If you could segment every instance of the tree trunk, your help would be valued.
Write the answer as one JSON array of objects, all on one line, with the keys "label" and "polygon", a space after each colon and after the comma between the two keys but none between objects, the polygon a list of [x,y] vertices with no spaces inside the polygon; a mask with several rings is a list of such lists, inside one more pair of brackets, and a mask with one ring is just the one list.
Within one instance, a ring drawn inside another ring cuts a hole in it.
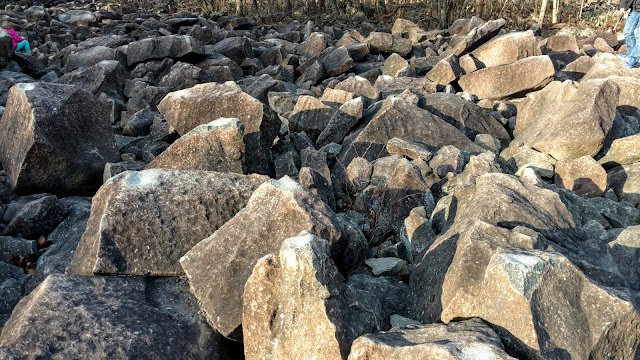
[{"label": "tree trunk", "polygon": [[558,4],[559,0],[553,0],[553,4],[552,19],[552,23],[558,23]]},{"label": "tree trunk", "polygon": [[539,17],[538,24],[541,25],[542,25],[544,17],[546,10],[547,4],[547,0],[542,0],[542,3]]}]

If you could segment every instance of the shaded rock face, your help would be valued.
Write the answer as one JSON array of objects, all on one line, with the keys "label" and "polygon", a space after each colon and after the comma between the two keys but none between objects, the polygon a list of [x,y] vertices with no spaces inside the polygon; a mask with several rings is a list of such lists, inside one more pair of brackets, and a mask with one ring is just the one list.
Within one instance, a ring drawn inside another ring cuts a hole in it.
[{"label": "shaded rock face", "polygon": [[[267,178],[256,175],[247,176],[212,172],[153,169],[139,172],[124,172],[112,178],[104,184],[93,199],[91,215],[85,232],[67,272],[87,275],[96,274],[119,274],[165,276],[182,276],[183,272],[178,261],[191,247],[223,225],[244,207],[251,194]],[[131,212],[131,204],[136,204],[136,212]],[[132,225],[131,217],[135,217],[137,226]]]},{"label": "shaded rock face", "polygon": [[[219,338],[198,315],[196,306],[184,284],[156,284],[152,281],[146,281],[142,278],[90,277],[57,274],[49,277],[27,297],[21,300],[0,335],[0,357],[32,359],[43,358],[142,358],[173,359],[182,357],[219,359]],[[163,297],[179,294],[175,299],[185,303],[191,302],[191,307],[181,308],[165,303]]]},{"label": "shaded rock face", "polygon": [[355,338],[362,334],[379,330],[381,319],[376,318],[377,314],[369,309],[365,310],[351,305],[354,301],[363,302],[363,293],[345,285],[344,279],[332,261],[328,242],[306,231],[296,237],[285,239],[278,253],[266,256],[258,260],[245,286],[243,312],[243,332],[247,359],[284,358],[295,358],[303,354],[310,359],[345,359]]},{"label": "shaded rock face", "polygon": [[600,151],[604,141],[612,126],[618,100],[619,89],[617,85],[609,80],[589,80],[579,84],[567,82],[554,82],[541,91],[531,94],[518,105],[518,120],[514,131],[515,141],[522,143],[552,156],[556,159],[577,158],[585,155],[594,156]]},{"label": "shaded rock face", "polygon": [[91,194],[100,186],[104,165],[108,162],[115,162],[119,157],[111,127],[107,116],[106,105],[84,90],[70,85],[38,83],[39,84],[19,84],[11,89],[6,109],[0,122],[0,159],[9,177],[12,188],[17,192],[47,192],[60,195],[79,194]]},{"label": "shaded rock face", "polygon": [[161,168],[184,170],[198,170],[239,173],[244,173],[244,159],[243,126],[239,119],[231,118],[221,118],[208,124],[200,125],[184,135],[172,144],[148,165],[146,169]]},{"label": "shaded rock face", "polygon": [[191,57],[195,58],[202,57],[204,51],[203,46],[190,36],[174,35],[170,36],[164,36],[160,37],[143,39],[129,44],[127,50],[127,64],[130,66],[151,59],[160,59],[168,57],[173,58],[180,58]]},{"label": "shaded rock face", "polygon": [[222,117],[232,117],[237,118],[244,124],[244,140],[248,173],[255,172],[265,174],[269,174],[270,148],[280,128],[280,121],[273,110],[241,90],[239,86],[232,82],[227,82],[223,84],[210,83],[197,85],[191,88],[170,93],[159,103],[158,108],[170,124],[181,134],[185,134],[199,125],[208,123]]},{"label": "shaded rock face", "polygon": [[361,336],[353,343],[348,360],[364,359],[371,360],[398,359],[426,359],[433,358],[459,360],[467,359],[469,357],[495,360],[500,359],[514,359],[505,352],[501,341],[494,331],[480,319],[475,318],[468,320],[446,324],[412,325],[405,328]]},{"label": "shaded rock face", "polygon": [[[259,187],[253,194],[246,207],[213,234],[199,243],[181,258],[180,262],[189,280],[191,288],[207,318],[222,335],[235,340],[241,340],[242,306],[242,296],[245,283],[251,274],[253,266],[258,259],[279,249],[283,240],[296,235],[303,230],[307,230],[328,241],[332,256],[339,270],[346,273],[355,267],[364,257],[366,249],[366,240],[360,232],[338,218],[324,202],[292,179],[286,176],[279,180],[271,180]],[[210,259],[217,259],[214,263]]]}]

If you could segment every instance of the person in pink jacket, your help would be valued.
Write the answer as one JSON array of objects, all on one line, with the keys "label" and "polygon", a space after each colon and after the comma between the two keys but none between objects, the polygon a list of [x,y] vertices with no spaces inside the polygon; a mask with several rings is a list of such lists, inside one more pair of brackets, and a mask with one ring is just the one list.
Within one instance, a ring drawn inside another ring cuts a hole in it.
[{"label": "person in pink jacket", "polygon": [[13,28],[13,25],[9,23],[7,28],[3,29],[8,32],[12,39],[13,45],[15,49],[16,53],[17,52],[24,49],[24,50],[27,54],[31,54],[29,42],[18,35],[17,34]]}]

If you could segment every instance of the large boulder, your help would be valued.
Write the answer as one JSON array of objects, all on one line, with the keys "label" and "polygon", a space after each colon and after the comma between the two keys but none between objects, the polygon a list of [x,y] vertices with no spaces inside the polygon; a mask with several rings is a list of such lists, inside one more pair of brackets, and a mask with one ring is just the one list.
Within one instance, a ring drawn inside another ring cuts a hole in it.
[{"label": "large boulder", "polygon": [[13,189],[18,192],[40,193],[47,192],[60,195],[83,194],[92,194],[101,184],[104,165],[109,162],[116,162],[120,156],[116,146],[106,104],[100,101],[92,94],[80,88],[70,85],[39,83],[18,84],[10,89],[6,109],[0,121],[0,159],[6,171]]},{"label": "large boulder", "polygon": [[0,359],[78,358],[109,359],[119,358],[162,359],[189,358],[194,359],[221,359],[219,337],[198,314],[197,305],[186,289],[186,284],[178,280],[147,280],[143,278],[109,277],[89,277],[74,275],[55,274],[50,276],[29,295],[21,300],[6,323],[0,336]]},{"label": "large boulder", "polygon": [[556,159],[577,158],[585,155],[594,156],[599,152],[607,135],[612,127],[618,101],[619,88],[613,81],[597,79],[579,83],[565,82],[553,82],[541,91],[530,94],[518,106],[517,120],[514,132],[515,141],[552,156]]},{"label": "large boulder", "polygon": [[285,239],[298,235],[304,229],[328,241],[334,261],[341,272],[347,273],[361,262],[367,249],[366,241],[363,235],[337,217],[323,201],[308,190],[287,176],[277,180],[270,180],[259,187],[251,197],[246,207],[209,237],[201,241],[182,257],[180,262],[189,280],[191,288],[207,318],[222,335],[237,340],[242,339],[242,303],[243,289],[257,260],[266,255],[277,251]]},{"label": "large boulder", "polygon": [[239,173],[244,173],[244,157],[243,126],[239,119],[231,118],[222,118],[207,124],[200,125],[178,139],[159,155],[148,165],[146,169],[159,168],[186,170],[198,170]]},{"label": "large boulder", "polygon": [[119,62],[115,60],[105,60],[99,62],[94,65],[87,67],[83,67],[65,74],[55,81],[55,83],[73,85],[78,86],[92,93],[96,96],[100,96],[103,93],[111,99],[123,101],[123,92],[124,84],[128,76],[126,68]]},{"label": "large boulder", "polygon": [[232,60],[239,65],[247,58],[254,58],[254,53],[249,39],[242,37],[229,37],[213,45],[207,46],[207,53],[213,52],[221,54]]},{"label": "large boulder", "polygon": [[504,19],[498,19],[496,20],[492,20],[485,23],[480,26],[475,27],[463,38],[465,39],[454,46],[454,53],[459,56],[465,54],[474,50],[488,41],[498,34],[500,31],[508,22]]},{"label": "large boulder", "polygon": [[524,32],[516,32],[503,35],[494,38],[488,42],[474,50],[471,54],[486,67],[510,64],[527,57],[536,56],[541,54],[537,39],[534,35],[532,31],[526,31]]},{"label": "large boulder", "polygon": [[127,62],[127,55],[119,50],[103,46],[97,46],[82,50],[69,56],[66,60],[66,64],[65,69],[67,72],[75,70],[81,67],[90,67],[102,61],[112,60],[117,61],[126,66]]},{"label": "large boulder", "polygon": [[492,324],[510,353],[527,358],[557,358],[563,354],[581,359],[606,357],[607,352],[613,357],[632,358],[637,349],[638,328],[634,325],[640,318],[634,299],[627,293],[611,287],[622,285],[606,250],[602,248],[592,251],[584,246],[584,236],[577,222],[575,205],[563,193],[537,187],[505,174],[487,174],[477,178],[475,186],[455,191],[449,205],[439,203],[433,219],[442,233],[416,263],[411,281],[419,302],[416,312],[419,320],[427,322],[438,321],[449,322],[459,318],[478,317]]},{"label": "large boulder", "polygon": [[87,275],[98,274],[119,274],[165,276],[180,276],[184,274],[178,260],[197,243],[213,233],[244,207],[253,191],[267,179],[263,176],[255,175],[248,176],[213,172],[153,169],[138,172],[128,171],[109,179],[101,188],[93,199],[90,219],[67,272]]},{"label": "large boulder", "polygon": [[70,10],[62,13],[57,16],[58,20],[66,24],[73,25],[87,26],[92,23],[96,21],[96,17],[92,11],[86,10],[81,10]]},{"label": "large boulder", "polygon": [[465,100],[458,95],[446,93],[435,93],[425,96],[425,102],[424,107],[432,113],[436,115],[455,127],[465,134],[469,139],[474,140],[478,134],[489,134],[500,141],[504,145],[509,142],[510,138],[508,133],[502,124],[473,102]]},{"label": "large boulder", "polygon": [[[439,148],[446,145],[453,145],[462,150],[473,152],[482,152],[481,148],[475,144],[456,128],[428,111],[420,108],[406,100],[398,97],[389,97],[382,102],[379,110],[368,122],[364,128],[347,137],[343,144],[343,149],[339,156],[340,163],[346,166],[356,157],[363,157],[370,161],[388,155],[386,148],[386,143],[393,138],[398,138],[409,141],[414,141],[423,143],[434,148]],[[336,170],[339,175],[345,170],[336,165]]]},{"label": "large boulder", "polygon": [[4,29],[0,29],[0,68],[4,68],[9,62],[14,53],[14,49],[12,39],[8,32]]},{"label": "large boulder", "polygon": [[292,133],[304,131],[314,142],[318,139],[319,135],[323,132],[331,120],[333,115],[336,111],[335,109],[325,104],[316,98],[311,96],[304,95],[299,97],[293,110],[289,116],[289,131]]},{"label": "large boulder", "polygon": [[179,134],[186,134],[198,125],[205,124],[223,117],[232,118],[237,118],[244,124],[244,141],[246,154],[247,172],[252,173],[269,174],[270,148],[280,129],[281,122],[274,111],[268,106],[246,93],[237,85],[233,82],[227,82],[223,84],[209,83],[197,85],[191,88],[170,93],[158,104],[158,109]]},{"label": "large boulder", "polygon": [[305,231],[295,237],[286,239],[277,253],[259,259],[245,285],[243,299],[243,330],[246,359],[261,359],[270,358],[287,359],[298,358],[301,354],[310,359],[346,359],[354,339],[363,334],[381,330],[382,319],[378,318],[375,309],[353,306],[353,302],[366,303],[362,292],[345,285],[343,277],[335,266],[330,254],[330,247],[327,241]]},{"label": "large boulder", "polygon": [[475,95],[481,99],[497,99],[522,96],[529,92],[541,89],[546,85],[553,80],[555,72],[551,59],[547,56],[532,56],[507,65],[495,66],[486,68],[461,76],[459,80],[459,85],[464,91]]},{"label": "large boulder", "polygon": [[348,359],[353,360],[419,359],[435,359],[460,360],[469,359],[504,360],[515,359],[505,353],[503,345],[496,333],[485,323],[479,319],[475,318],[467,320],[445,324],[412,325],[407,328],[395,328],[389,331],[361,336],[353,343]]},{"label": "large boulder", "polygon": [[189,36],[183,35],[172,35],[166,36],[148,38],[133,42],[128,45],[127,52],[127,62],[129,66],[151,59],[162,59],[166,57],[176,58],[174,59],[191,58],[195,59],[203,57],[204,49],[198,41]]}]

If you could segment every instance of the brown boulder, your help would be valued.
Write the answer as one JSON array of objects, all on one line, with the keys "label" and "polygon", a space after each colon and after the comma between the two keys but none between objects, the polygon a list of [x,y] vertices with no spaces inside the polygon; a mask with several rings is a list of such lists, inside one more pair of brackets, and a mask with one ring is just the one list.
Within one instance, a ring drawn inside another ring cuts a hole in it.
[{"label": "brown boulder", "polygon": [[555,182],[557,186],[575,191],[579,195],[591,197],[600,197],[606,189],[607,183],[607,174],[603,167],[590,156],[584,156],[576,159],[563,159],[558,161],[555,166]]},{"label": "brown boulder", "polygon": [[523,32],[518,32],[510,33],[496,37],[478,48],[472,52],[475,58],[479,60],[486,67],[510,64],[522,59],[532,56],[536,56],[541,54],[538,42],[532,31],[527,31]]}]

